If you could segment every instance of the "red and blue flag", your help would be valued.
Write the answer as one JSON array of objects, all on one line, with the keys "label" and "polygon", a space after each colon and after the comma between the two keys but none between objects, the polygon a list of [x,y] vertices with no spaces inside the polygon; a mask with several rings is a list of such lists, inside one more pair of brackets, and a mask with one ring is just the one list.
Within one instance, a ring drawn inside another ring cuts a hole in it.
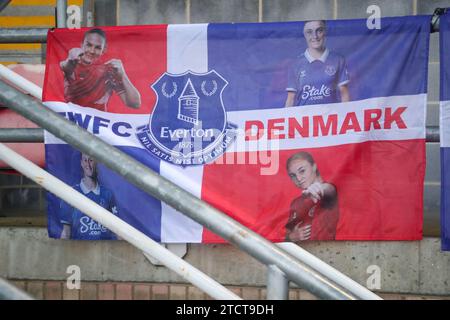
[{"label": "red and blue flag", "polygon": [[[47,106],[146,165],[150,168],[273,242],[285,241],[291,228],[298,229],[310,223],[309,240],[417,240],[422,238],[423,188],[425,169],[425,124],[428,52],[430,20],[427,16],[382,18],[381,29],[368,29],[365,19],[319,22],[317,39],[308,44],[306,22],[167,25],[101,28],[98,59],[90,65],[87,58],[95,55],[95,39],[91,41],[92,49],[86,48],[86,29],[54,29],[49,32],[48,39],[44,100]],[[113,213],[159,242],[215,243],[224,241],[194,221],[140,190],[101,164],[96,164],[95,182],[112,192],[116,206]],[[46,161],[48,170],[74,187],[85,183],[86,194],[97,190],[99,200],[102,196],[95,184],[89,189],[85,177],[92,168],[82,167],[82,155],[57,138],[46,133]],[[60,198],[48,194],[48,230],[51,237],[60,238],[68,219],[62,219]],[[310,154],[311,183],[323,186],[315,191],[290,168],[297,154]],[[82,240],[101,234],[102,227],[92,221],[84,221],[76,232]],[[322,49],[320,58],[309,53],[308,48],[319,42]],[[79,101],[87,101],[91,91],[95,93],[95,104],[83,105]],[[326,201],[327,188],[333,189],[334,200]],[[295,98],[292,106],[286,107],[290,93]],[[76,91],[83,100],[71,100]],[[90,66],[77,69],[76,63]]]}]

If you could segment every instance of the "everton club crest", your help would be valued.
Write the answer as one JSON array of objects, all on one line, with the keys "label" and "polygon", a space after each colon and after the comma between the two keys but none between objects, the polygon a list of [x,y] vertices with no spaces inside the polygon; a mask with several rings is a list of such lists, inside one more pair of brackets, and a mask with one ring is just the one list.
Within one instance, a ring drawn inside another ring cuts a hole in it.
[{"label": "everton club crest", "polygon": [[222,93],[228,82],[213,69],[207,73],[200,74],[189,71],[182,74],[173,74],[165,73],[151,86],[157,96],[157,102],[152,114],[148,125],[138,128],[136,135],[146,149],[159,158],[174,164],[183,166],[196,165],[201,165],[211,162],[225,152],[228,147],[232,144],[236,136],[236,127],[228,122],[222,99]]}]

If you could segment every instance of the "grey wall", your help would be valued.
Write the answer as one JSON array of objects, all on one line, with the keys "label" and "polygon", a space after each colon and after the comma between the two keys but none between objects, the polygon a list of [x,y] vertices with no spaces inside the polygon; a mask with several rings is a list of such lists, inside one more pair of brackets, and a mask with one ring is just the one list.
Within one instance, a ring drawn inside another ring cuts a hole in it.
[{"label": "grey wall", "polygon": [[[165,267],[152,266],[139,251],[123,241],[70,241],[49,239],[45,230],[38,228],[0,228],[0,276],[12,279],[36,279],[63,280],[67,278],[66,270],[69,265],[78,265],[81,270],[81,281],[113,281],[186,282]],[[372,265],[377,265],[381,271],[381,292],[441,295],[450,295],[450,252],[440,252],[440,240],[435,238],[426,238],[422,241],[404,242],[387,241],[371,242],[327,242],[307,243],[302,247],[365,286],[368,277],[367,268]],[[229,245],[207,245],[195,244],[190,245],[185,259],[189,262],[224,285],[241,285],[266,286],[266,269],[261,263]]]},{"label": "grey wall", "polygon": [[280,0],[96,0],[104,2],[118,3],[117,23],[121,25],[142,24],[173,23],[233,22],[253,22],[286,21],[320,19],[342,19],[363,18],[368,16],[366,10],[369,5],[376,5],[380,7],[382,16],[398,16],[422,14],[431,14],[436,7],[446,7],[450,6],[450,1],[404,0]]}]

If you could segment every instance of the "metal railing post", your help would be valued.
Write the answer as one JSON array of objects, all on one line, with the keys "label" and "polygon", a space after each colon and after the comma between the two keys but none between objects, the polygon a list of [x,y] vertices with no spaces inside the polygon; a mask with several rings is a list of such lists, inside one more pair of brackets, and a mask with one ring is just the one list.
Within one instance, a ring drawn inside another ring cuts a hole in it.
[{"label": "metal railing post", "polygon": [[67,24],[66,25],[67,9],[67,1],[65,0],[57,0],[56,16],[57,24],[57,28],[66,28]]},{"label": "metal railing post", "polygon": [[273,265],[269,265],[267,268],[267,300],[287,300],[288,298],[289,286],[289,282],[285,275],[277,266]]},{"label": "metal railing post", "polygon": [[436,8],[432,16],[431,23],[431,28],[430,32],[432,33],[435,32],[439,32],[440,28],[440,16],[445,13],[447,9],[445,8]]},{"label": "metal railing post", "polygon": [[1,81],[0,82],[0,101],[26,118],[34,122],[81,151],[90,155],[114,171],[119,173],[127,180],[149,194],[171,206],[248,253],[261,262],[267,265],[275,265],[286,274],[288,278],[318,297],[326,299],[357,299],[354,295],[350,294],[294,257],[254,232],[240,224],[228,216],[159,175],[138,161],[106,143],[58,114],[50,110],[38,102]]},{"label": "metal railing post", "polygon": [[427,126],[426,129],[426,142],[440,143],[440,135],[439,126]]}]

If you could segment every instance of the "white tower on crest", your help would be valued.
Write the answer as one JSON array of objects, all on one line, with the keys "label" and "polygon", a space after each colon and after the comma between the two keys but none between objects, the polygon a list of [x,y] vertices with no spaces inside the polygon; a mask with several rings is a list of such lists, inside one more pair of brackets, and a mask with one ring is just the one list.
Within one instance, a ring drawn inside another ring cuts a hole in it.
[{"label": "white tower on crest", "polygon": [[179,108],[177,118],[180,120],[191,123],[198,126],[199,98],[191,81],[189,78],[181,94],[178,99],[179,101]]}]

